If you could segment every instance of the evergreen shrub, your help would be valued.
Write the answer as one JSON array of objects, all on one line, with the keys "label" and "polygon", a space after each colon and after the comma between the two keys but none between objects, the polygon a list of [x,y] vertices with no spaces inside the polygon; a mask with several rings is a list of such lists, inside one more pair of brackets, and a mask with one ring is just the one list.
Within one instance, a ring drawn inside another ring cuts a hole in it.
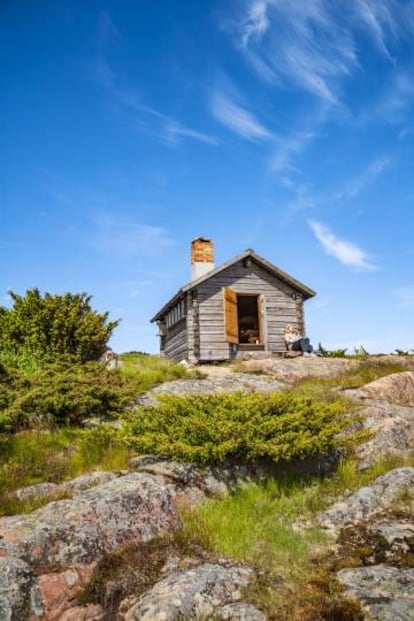
[{"label": "evergreen shrub", "polygon": [[119,321],[108,321],[108,313],[99,313],[91,308],[91,296],[84,293],[78,294],[68,293],[61,295],[46,293],[42,295],[38,288],[28,289],[24,297],[9,291],[14,305],[10,308],[0,307],[0,360],[7,365],[19,367],[28,370],[36,369],[44,363],[58,360],[63,356],[70,356],[77,362],[97,361],[105,351],[109,338]]},{"label": "evergreen shrub", "polygon": [[99,363],[73,364],[70,360],[62,361],[46,365],[37,371],[30,374],[26,374],[15,369],[0,373],[0,433],[17,431],[32,428],[51,428],[63,425],[75,425],[90,417],[111,417],[122,412],[132,399],[131,388],[121,373],[116,370],[109,371]]},{"label": "evergreen shrub", "polygon": [[268,457],[275,461],[289,461],[295,458],[302,459],[313,455],[326,453],[357,439],[355,435],[342,434],[350,422],[345,402],[340,398],[330,402],[313,400],[289,391],[270,394],[251,393],[247,395],[240,393],[181,397],[171,396],[161,396],[157,407],[142,407],[129,416],[129,420],[124,424],[123,434],[129,446],[142,453],[154,453],[179,460],[201,464],[220,463],[227,459],[234,459],[241,462],[250,462],[259,458]]}]

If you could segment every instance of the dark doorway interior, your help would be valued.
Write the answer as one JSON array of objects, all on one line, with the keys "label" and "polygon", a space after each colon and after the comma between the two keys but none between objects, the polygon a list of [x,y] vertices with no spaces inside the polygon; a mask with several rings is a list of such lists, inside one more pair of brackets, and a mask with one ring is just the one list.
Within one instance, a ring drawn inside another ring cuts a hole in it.
[{"label": "dark doorway interior", "polygon": [[239,343],[246,344],[257,345],[261,343],[260,326],[258,308],[258,296],[256,295],[243,296],[238,294],[237,299],[238,322],[239,334]]}]

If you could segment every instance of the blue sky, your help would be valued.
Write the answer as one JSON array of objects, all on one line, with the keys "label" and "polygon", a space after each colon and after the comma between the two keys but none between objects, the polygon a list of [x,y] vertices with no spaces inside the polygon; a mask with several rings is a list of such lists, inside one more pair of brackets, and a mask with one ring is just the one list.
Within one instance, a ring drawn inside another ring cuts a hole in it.
[{"label": "blue sky", "polygon": [[94,296],[94,306],[123,319],[112,341],[116,349],[157,351],[156,328],[147,321],[177,288],[189,280],[189,241],[200,234],[214,238],[217,264],[250,247],[318,292],[318,296],[306,304],[308,331],[313,341],[331,347],[364,345],[370,352],[414,348],[414,2],[406,0],[234,0],[186,0],[101,2],[4,0],[0,3],[1,111],[0,168],[1,248],[0,304],[8,304],[7,290],[21,293],[33,285],[50,292],[86,291]]}]

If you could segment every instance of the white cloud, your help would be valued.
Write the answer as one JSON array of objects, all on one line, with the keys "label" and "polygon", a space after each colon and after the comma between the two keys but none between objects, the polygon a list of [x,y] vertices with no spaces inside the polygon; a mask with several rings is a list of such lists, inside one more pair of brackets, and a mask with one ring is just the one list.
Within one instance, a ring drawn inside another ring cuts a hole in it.
[{"label": "white cloud", "polygon": [[374,271],[379,267],[372,263],[368,255],[360,248],[351,242],[339,239],[325,225],[313,220],[309,220],[308,223],[314,234],[321,244],[327,254],[333,256],[344,265],[362,271]]},{"label": "white cloud", "polygon": [[122,35],[116,27],[108,11],[102,11],[98,19],[96,43],[97,52],[92,65],[92,70],[95,80],[101,85],[112,100],[117,113],[117,117],[135,129],[141,131],[147,130],[150,135],[155,136],[170,144],[176,144],[182,139],[188,139],[211,145],[217,145],[218,141],[215,137],[191,127],[173,117],[145,104],[139,94],[120,88],[117,74],[114,70],[108,58],[109,49],[113,44],[122,41]]},{"label": "white cloud", "polygon": [[112,255],[115,260],[120,257],[144,256],[149,257],[158,255],[175,243],[163,227],[145,224],[138,222],[131,216],[123,216],[118,213],[114,214],[105,212],[102,212],[95,215],[93,219],[93,229],[90,233],[88,240],[97,250],[106,254]]},{"label": "white cloud", "polygon": [[165,118],[165,138],[174,142],[178,141],[181,137],[192,139],[204,143],[212,145],[216,145],[220,142],[215,137],[190,128],[183,125],[177,121],[171,119]]},{"label": "white cloud", "polygon": [[349,74],[351,68],[357,64],[354,42],[337,24],[332,6],[327,0],[296,0],[292,2],[279,2],[275,0],[266,0],[260,3],[248,2],[246,11],[235,25],[240,45],[247,59],[262,78],[268,81],[279,79],[311,92],[329,103],[337,103],[337,97],[331,83],[337,76]]},{"label": "white cloud", "polygon": [[243,138],[251,141],[270,140],[274,139],[275,135],[250,112],[233,101],[223,94],[217,92],[213,94],[211,105],[211,109],[215,118],[226,127]]},{"label": "white cloud", "polygon": [[340,80],[348,76],[363,63],[359,38],[362,32],[368,34],[379,52],[392,62],[392,47],[402,39],[410,40],[414,32],[414,2],[402,3],[398,0],[350,0],[345,3],[334,2],[330,0],[248,0],[239,4],[232,22],[232,31],[235,36],[237,46],[260,77],[269,82],[280,80],[312,93],[330,104],[337,104],[340,100]]},{"label": "white cloud", "polygon": [[267,0],[254,0],[248,8],[247,12],[247,16],[242,27],[242,44],[245,48],[248,44],[250,39],[256,37],[260,37],[265,33],[269,26],[269,20],[267,16],[267,10],[268,4]]},{"label": "white cloud", "polygon": [[337,201],[341,201],[354,198],[358,195],[382,173],[392,162],[391,158],[387,157],[383,157],[374,161],[361,173],[345,182],[340,189],[335,192],[331,198],[331,200]]},{"label": "white cloud", "polygon": [[309,132],[299,132],[291,136],[278,139],[278,146],[275,155],[271,158],[270,165],[270,170],[275,173],[279,173],[287,169],[291,168],[291,161],[294,156],[302,152],[313,139],[315,136],[315,132]]},{"label": "white cloud", "polygon": [[390,83],[387,83],[385,93],[382,99],[370,113],[370,120],[373,116],[378,116],[392,124],[398,124],[404,121],[407,115],[408,109],[414,105],[414,86],[412,78],[412,70],[409,72],[400,71],[394,75]]},{"label": "white cloud", "polygon": [[101,82],[107,89],[114,102],[117,106],[118,117],[124,122],[140,132],[145,131],[167,143],[174,144],[179,143],[181,139],[188,139],[214,146],[218,145],[219,141],[216,137],[188,126],[180,121],[144,103],[139,95],[129,91],[125,91],[117,87],[113,78],[109,83],[106,83],[106,73]]},{"label": "white cloud", "polygon": [[287,205],[287,209],[289,213],[300,211],[311,208],[315,207],[317,203],[317,199],[313,195],[309,187],[305,184],[300,184],[293,189],[294,197]]}]

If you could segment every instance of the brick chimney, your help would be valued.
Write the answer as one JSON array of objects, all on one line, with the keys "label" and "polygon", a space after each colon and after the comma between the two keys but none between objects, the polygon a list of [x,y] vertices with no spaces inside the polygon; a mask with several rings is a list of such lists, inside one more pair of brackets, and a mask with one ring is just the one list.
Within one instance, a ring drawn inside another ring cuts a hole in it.
[{"label": "brick chimney", "polygon": [[214,246],[212,240],[203,237],[199,237],[191,241],[191,280],[195,280],[213,270],[214,268]]}]

